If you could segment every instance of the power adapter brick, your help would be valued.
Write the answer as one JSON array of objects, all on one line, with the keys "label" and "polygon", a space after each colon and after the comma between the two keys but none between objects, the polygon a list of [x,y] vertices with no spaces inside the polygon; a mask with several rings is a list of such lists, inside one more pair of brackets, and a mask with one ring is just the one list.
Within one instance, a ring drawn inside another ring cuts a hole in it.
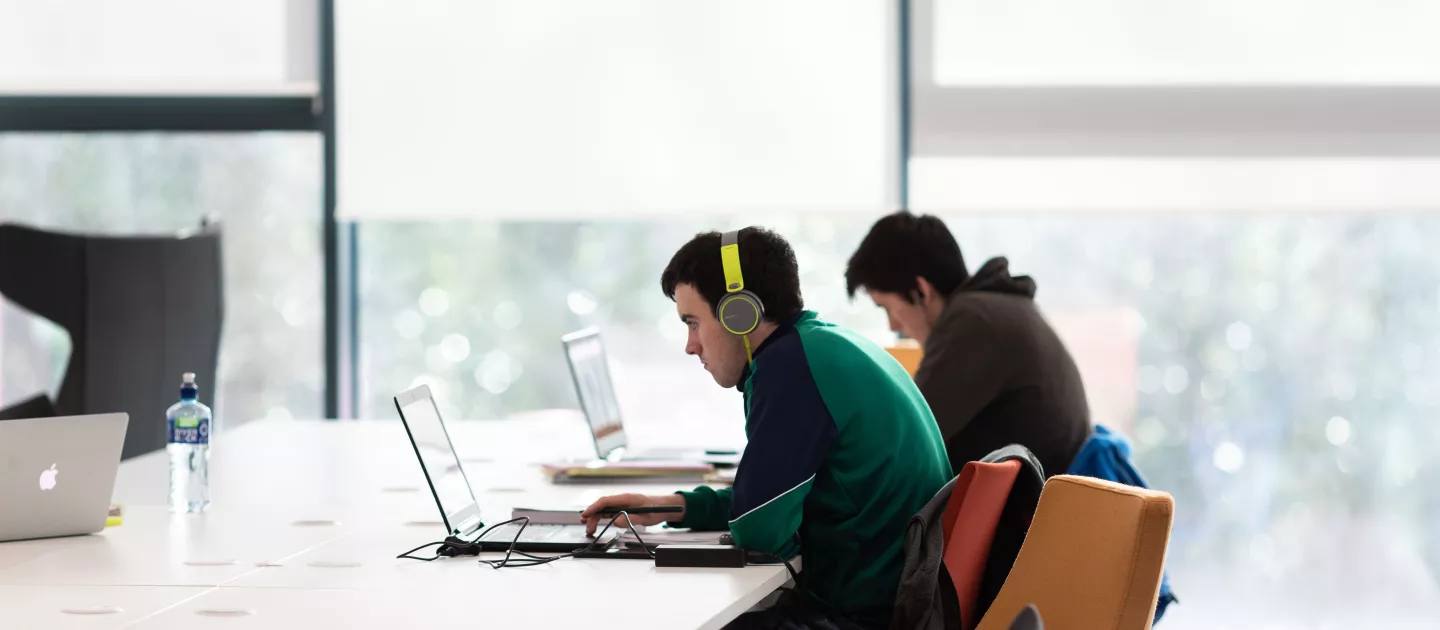
[{"label": "power adapter brick", "polygon": [[655,550],[655,566],[661,567],[744,568],[747,564],[747,553],[743,548],[727,545],[659,545]]}]

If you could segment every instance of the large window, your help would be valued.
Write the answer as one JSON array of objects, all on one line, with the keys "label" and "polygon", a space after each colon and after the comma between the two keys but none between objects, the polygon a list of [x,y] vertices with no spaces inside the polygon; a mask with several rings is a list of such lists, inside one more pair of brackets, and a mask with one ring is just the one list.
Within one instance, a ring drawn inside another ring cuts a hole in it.
[{"label": "large window", "polygon": [[[889,337],[884,321],[844,299],[843,280],[832,270],[863,233],[869,217],[716,217],[660,222],[383,222],[362,224],[360,231],[362,416],[393,417],[392,395],[418,382],[428,382],[441,392],[441,401],[456,418],[492,418],[519,411],[577,405],[560,344],[561,335],[588,326],[600,326],[613,362],[622,405],[642,431],[665,430],[664,424],[684,423],[682,434],[714,427],[716,418],[732,438],[739,431],[733,420],[738,397],[718,389],[694,359],[683,354],[685,331],[672,304],[660,291],[659,274],[677,247],[696,233],[716,227],[765,223],[796,239],[797,255],[805,272],[807,306],[854,325],[879,340]],[[703,434],[676,437],[703,441]]]},{"label": "large window", "polygon": [[[1137,462],[1152,484],[1175,495],[1177,508],[1168,565],[1183,604],[1172,609],[1164,625],[1182,628],[1245,627],[1326,627],[1330,623],[1422,625],[1439,612],[1440,538],[1433,526],[1440,506],[1425,490],[1440,474],[1422,446],[1440,441],[1440,428],[1432,422],[1440,402],[1440,262],[1425,244],[1440,236],[1440,217],[1396,214],[1270,216],[951,218],[973,269],[989,254],[1007,253],[1018,270],[1036,275],[1040,302],[1081,364],[1097,422],[1121,428],[1135,440]],[[1408,594],[1406,606],[1394,605],[1395,588]],[[1131,408],[1113,404],[1115,394],[1126,394]],[[1406,575],[1403,586],[1385,576]]]},{"label": "large window", "polygon": [[[1411,1],[1023,1],[917,0],[911,3],[908,139],[900,143],[896,2],[734,3],[732,7],[666,2],[454,2],[427,0],[412,14],[364,0],[339,7],[340,215],[357,226],[360,415],[393,418],[390,396],[420,382],[432,384],[451,418],[485,419],[577,405],[558,338],[584,326],[600,326],[610,351],[621,406],[638,439],[699,444],[741,439],[741,403],[683,354],[684,330],[658,286],[659,273],[676,248],[698,231],[762,224],[787,236],[798,251],[807,306],[884,344],[894,339],[878,309],[843,295],[843,265],[873,220],[896,205],[902,184],[912,207],[944,216],[973,268],[998,254],[1038,280],[1038,302],[1080,364],[1095,421],[1125,431],[1151,484],[1176,496],[1177,511],[1167,566],[1181,600],[1163,622],[1166,628],[1427,626],[1440,614],[1440,501],[1424,490],[1440,480],[1432,454],[1440,429],[1440,261],[1432,247],[1440,238],[1440,79],[1432,3]],[[895,151],[909,146],[904,181]]]},{"label": "large window", "polygon": [[[1427,448],[1440,441],[1440,295],[1440,263],[1429,247],[1440,238],[1440,216],[1382,214],[1158,217],[1118,216],[947,217],[973,268],[992,255],[1008,255],[1016,272],[1034,274],[1039,302],[1082,366],[1096,421],[1122,429],[1134,439],[1138,463],[1152,484],[1175,495],[1177,512],[1168,565],[1183,601],[1164,623],[1177,629],[1228,626],[1243,618],[1249,627],[1320,627],[1337,619],[1422,622],[1438,613],[1440,564],[1440,503],[1427,490],[1440,476]],[[869,218],[718,217],[671,222],[509,223],[467,222],[373,224],[361,227],[363,416],[394,417],[388,397],[420,381],[436,386],[452,418],[484,418],[577,404],[558,341],[561,333],[599,324],[610,347],[622,407],[639,435],[698,443],[738,436],[742,411],[737,394],[719,389],[683,350],[684,330],[658,286],[658,274],[674,249],[697,230],[760,223],[779,229],[794,242],[802,265],[807,306],[880,340],[889,340],[883,316],[862,295],[853,304],[843,298],[843,264],[870,223]],[[1395,588],[1410,594],[1406,607],[1393,608]]]},{"label": "large window", "polygon": [[1039,301],[1081,364],[1095,421],[1119,427],[1134,439],[1136,459],[1152,484],[1176,496],[1176,515],[1167,564],[1182,604],[1171,609],[1162,628],[1243,627],[1424,626],[1440,615],[1440,505],[1425,490],[1440,474],[1427,455],[1440,433],[1433,420],[1440,400],[1440,261],[1426,244],[1440,235],[1440,118],[1440,55],[1425,30],[1440,16],[1429,2],[1135,0],[980,2],[972,0],[916,0],[912,26],[913,112],[909,189],[912,207],[949,215],[973,268],[987,252],[1005,253],[1040,282]]},{"label": "large window", "polygon": [[[203,397],[216,403],[218,423],[231,427],[255,417],[322,416],[324,324],[322,245],[324,172],[323,143],[320,133],[276,130],[320,130],[314,102],[320,78],[321,4],[315,0],[232,0],[198,3],[181,0],[59,0],[54,2],[0,1],[0,220],[46,229],[96,235],[169,234],[198,227],[203,219],[219,220],[222,233],[225,314],[216,383],[201,383]],[[51,322],[0,300],[0,406],[40,393],[56,394],[70,354],[69,338]]]},{"label": "large window", "polygon": [[[265,416],[320,417],[323,380],[321,354],[324,317],[320,300],[320,140],[315,134],[230,135],[176,134],[0,134],[0,220],[49,229],[102,234],[166,234],[196,227],[204,217],[218,218],[223,229],[225,305],[218,383],[201,384],[207,398],[217,402],[217,418],[226,426]],[[55,395],[69,355],[69,341],[63,330],[46,320],[0,300],[0,407],[43,391]]]}]

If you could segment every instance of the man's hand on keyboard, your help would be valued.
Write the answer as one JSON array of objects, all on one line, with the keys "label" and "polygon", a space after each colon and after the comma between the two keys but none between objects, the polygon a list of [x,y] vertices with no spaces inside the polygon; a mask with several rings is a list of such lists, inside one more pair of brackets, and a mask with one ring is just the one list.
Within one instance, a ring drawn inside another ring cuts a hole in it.
[{"label": "man's hand on keyboard", "polygon": [[[638,494],[621,494],[602,498],[585,509],[581,514],[581,518],[587,527],[587,534],[593,536],[602,524],[608,522],[611,517],[600,513],[607,508],[620,509],[631,507],[666,506],[674,505],[684,508],[685,500],[682,495],[676,494],[657,496],[650,496]],[[657,514],[641,514],[632,516],[630,521],[639,526],[654,525],[670,521],[683,521],[684,512],[677,514],[673,513]],[[625,528],[629,526],[625,517],[620,517],[615,520],[615,527]]]}]

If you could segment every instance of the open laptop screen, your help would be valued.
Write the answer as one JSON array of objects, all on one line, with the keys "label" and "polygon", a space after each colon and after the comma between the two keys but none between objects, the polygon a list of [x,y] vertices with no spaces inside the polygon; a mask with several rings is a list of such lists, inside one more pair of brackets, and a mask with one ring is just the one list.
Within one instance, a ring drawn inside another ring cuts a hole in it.
[{"label": "open laptop screen", "polygon": [[590,329],[568,335],[563,339],[567,357],[581,408],[590,426],[596,443],[597,453],[601,458],[607,457],[613,449],[626,445],[621,415],[608,368],[606,353],[598,331]]},{"label": "open laptop screen", "polygon": [[423,385],[396,396],[395,402],[448,529],[454,534],[467,533],[469,528],[478,522],[479,508],[428,387]]}]

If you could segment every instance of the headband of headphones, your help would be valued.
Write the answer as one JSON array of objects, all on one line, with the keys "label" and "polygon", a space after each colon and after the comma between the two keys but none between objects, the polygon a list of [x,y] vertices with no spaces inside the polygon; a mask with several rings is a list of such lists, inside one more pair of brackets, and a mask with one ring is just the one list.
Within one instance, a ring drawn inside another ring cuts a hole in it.
[{"label": "headband of headphones", "polygon": [[739,255],[738,236],[738,231],[730,231],[722,234],[721,247],[721,255],[727,293],[733,293],[744,290],[744,282]]},{"label": "headband of headphones", "polygon": [[748,335],[758,327],[764,315],[763,304],[757,295],[745,289],[744,280],[740,260],[738,240],[738,231],[731,231],[723,234],[721,238],[721,258],[727,293],[716,306],[716,317],[728,332],[744,337],[748,356],[750,349]]}]

